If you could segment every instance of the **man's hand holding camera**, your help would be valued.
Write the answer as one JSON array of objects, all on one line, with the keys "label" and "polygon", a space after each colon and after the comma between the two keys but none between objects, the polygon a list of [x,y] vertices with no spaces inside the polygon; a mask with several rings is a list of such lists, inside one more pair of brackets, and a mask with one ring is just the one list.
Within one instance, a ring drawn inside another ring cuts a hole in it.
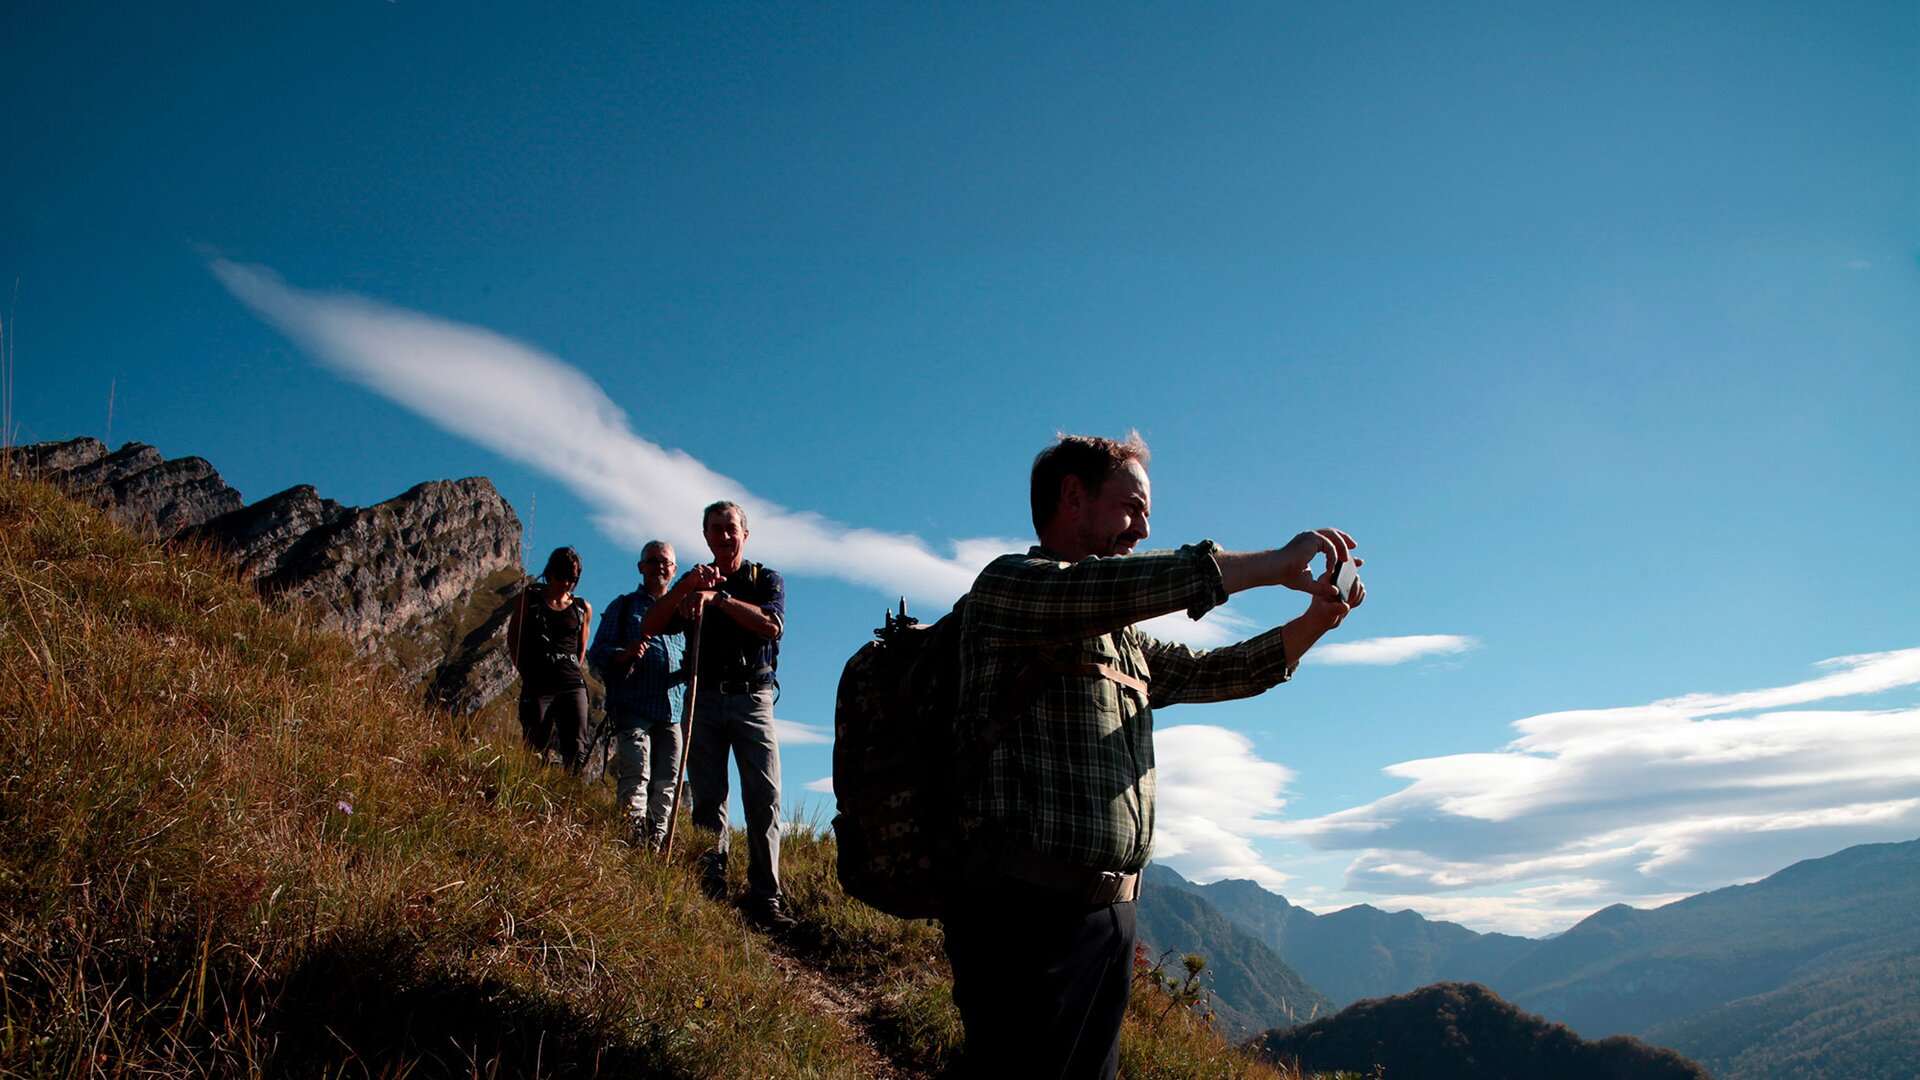
[{"label": "man's hand holding camera", "polygon": [[[1227,592],[1232,593],[1255,587],[1279,585],[1308,594],[1312,598],[1306,612],[1284,626],[1288,655],[1296,662],[1324,633],[1338,626],[1365,599],[1366,591],[1356,572],[1363,561],[1351,554],[1357,544],[1349,534],[1333,527],[1300,532],[1283,547],[1260,552],[1222,552],[1217,556]],[[1326,570],[1316,575],[1313,563],[1324,555]]]}]

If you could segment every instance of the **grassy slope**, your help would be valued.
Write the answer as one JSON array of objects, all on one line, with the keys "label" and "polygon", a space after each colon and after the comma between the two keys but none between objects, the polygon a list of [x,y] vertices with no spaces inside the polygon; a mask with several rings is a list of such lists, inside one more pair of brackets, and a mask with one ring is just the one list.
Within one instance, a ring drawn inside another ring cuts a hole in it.
[{"label": "grassy slope", "polygon": [[[423,714],[390,675],[355,662],[347,644],[262,605],[215,557],[163,551],[38,485],[0,478],[0,838],[0,1075],[853,1076],[874,1071],[873,1040],[907,1073],[941,1071],[959,1040],[935,928],[890,919],[843,898],[833,878],[831,839],[800,832],[782,859],[800,928],[788,951],[854,992],[867,1036],[826,1014],[732,910],[701,897],[688,870],[697,836],[668,865],[630,849],[613,823],[606,792],[537,766],[494,723]],[[1275,1076],[1144,991],[1123,1039],[1127,1076]]]}]

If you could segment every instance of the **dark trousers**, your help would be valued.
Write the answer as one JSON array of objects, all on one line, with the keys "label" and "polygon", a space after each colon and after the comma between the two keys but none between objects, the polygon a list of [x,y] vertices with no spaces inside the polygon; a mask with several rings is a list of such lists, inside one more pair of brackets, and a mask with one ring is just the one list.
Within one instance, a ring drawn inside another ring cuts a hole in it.
[{"label": "dark trousers", "polygon": [[966,1031],[962,1076],[1010,1080],[1015,1077],[1113,1080],[1119,1066],[1119,1036],[1131,989],[1137,906],[1135,902],[1095,905],[1043,887],[1005,878],[970,886],[944,921],[946,951],[953,969],[953,995]]},{"label": "dark trousers", "polygon": [[568,769],[579,770],[585,756],[583,743],[588,705],[585,687],[542,694],[523,694],[519,700],[519,719],[526,745],[537,754],[543,754],[550,748],[557,749],[563,762]]}]

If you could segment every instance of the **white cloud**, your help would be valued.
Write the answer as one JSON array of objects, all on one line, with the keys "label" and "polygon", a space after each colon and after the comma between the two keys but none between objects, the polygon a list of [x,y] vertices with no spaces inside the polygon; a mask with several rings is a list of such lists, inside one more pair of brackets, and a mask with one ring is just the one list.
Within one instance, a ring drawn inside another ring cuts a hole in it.
[{"label": "white cloud", "polygon": [[[1532,937],[1541,937],[1560,932],[1620,898],[1592,882],[1576,882],[1566,886],[1552,885],[1495,895],[1406,895],[1370,896],[1365,901],[1371,906],[1391,912],[1410,909],[1429,919],[1454,922],[1480,932],[1497,932]],[[1656,907],[1683,898],[1685,894],[1675,894],[1632,897],[1637,907]],[[1318,914],[1352,905],[1350,900],[1344,903],[1311,906]]]},{"label": "white cloud", "polygon": [[1156,638],[1184,643],[1195,648],[1215,648],[1241,640],[1266,628],[1226,606],[1211,609],[1201,620],[1195,621],[1183,612],[1174,612],[1143,621],[1139,626],[1142,631]]},{"label": "white cloud", "polygon": [[[991,539],[959,540],[943,555],[918,538],[837,523],[815,513],[782,507],[684,453],[661,447],[634,434],[623,411],[587,376],[557,358],[489,330],[428,316],[348,294],[308,292],[291,288],[268,270],[215,260],[211,270],[233,294],[331,369],[413,410],[444,429],[547,473],[598,510],[597,524],[612,537],[636,549],[648,539],[663,537],[688,550],[705,550],[698,526],[701,508],[719,498],[733,499],[748,509],[756,548],[789,572],[830,576],[930,604],[946,605],[966,590],[989,553],[1025,549],[1023,542]],[[566,400],[568,409],[529,409],[528,401]]]},{"label": "white cloud", "polygon": [[1331,665],[1395,665],[1433,656],[1463,653],[1478,648],[1480,643],[1473,637],[1454,635],[1414,635],[1376,638],[1318,645],[1304,657],[1303,662]]},{"label": "white cloud", "polygon": [[[1504,887],[1523,900],[1545,894],[1529,891],[1577,880],[1595,883],[1589,899],[1639,904],[1766,875],[1792,862],[1855,844],[1920,836],[1920,707],[1802,710],[1791,707],[1920,685],[1920,648],[1826,660],[1819,677],[1780,687],[1734,693],[1692,694],[1631,708],[1567,711],[1525,718],[1512,725],[1521,735],[1499,751],[1414,760],[1386,770],[1409,782],[1402,790],[1371,803],[1284,827],[1287,833],[1320,849],[1360,851],[1346,874],[1350,890],[1405,898]],[[1464,899],[1485,909],[1495,898]]]},{"label": "white cloud", "polygon": [[782,746],[805,745],[830,745],[833,741],[833,732],[825,727],[775,717],[774,721],[776,736]]},{"label": "white cloud", "polygon": [[1289,878],[1266,864],[1255,850],[1253,838],[1279,836],[1282,825],[1277,816],[1285,807],[1284,793],[1294,774],[1284,766],[1259,758],[1245,735],[1215,726],[1194,724],[1160,727],[1154,737],[1157,790],[1154,856],[1192,880],[1209,881],[1224,878],[1248,878],[1270,889],[1280,889]]},{"label": "white cloud", "polygon": [[831,775],[808,782],[803,788],[805,791],[830,795],[834,794],[833,779]]},{"label": "white cloud", "polygon": [[1291,898],[1325,911],[1363,901],[1388,910],[1406,908],[1480,929],[1534,935],[1559,931],[1610,903],[1655,907],[1697,892],[1758,879],[1794,863],[1860,843],[1910,839],[1920,834],[1920,707],[1796,708],[1834,699],[1886,693],[1920,685],[1920,648],[1837,658],[1817,665],[1817,676],[1790,685],[1731,693],[1691,694],[1630,708],[1555,712],[1515,721],[1516,739],[1499,750],[1401,762],[1385,770],[1407,786],[1370,804],[1299,822],[1282,819],[1291,772],[1255,755],[1246,737],[1202,724],[1164,728],[1156,736],[1160,797],[1156,854],[1194,881],[1247,877],[1283,893],[1286,876],[1265,863],[1256,845],[1272,838],[1296,839],[1321,850],[1356,852],[1339,894],[1309,890]]}]

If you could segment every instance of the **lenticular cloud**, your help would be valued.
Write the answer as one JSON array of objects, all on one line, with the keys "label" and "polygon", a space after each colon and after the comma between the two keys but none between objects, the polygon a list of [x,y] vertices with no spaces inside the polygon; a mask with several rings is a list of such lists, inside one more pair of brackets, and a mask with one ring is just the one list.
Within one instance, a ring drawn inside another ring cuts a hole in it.
[{"label": "lenticular cloud", "polygon": [[[211,271],[233,294],[329,369],[399,403],[443,428],[552,476],[599,510],[597,522],[612,538],[635,547],[658,536],[690,550],[703,549],[697,525],[702,507],[717,499],[731,499],[748,508],[757,546],[789,572],[833,577],[934,605],[948,604],[966,590],[989,552],[1018,549],[1019,541],[963,540],[952,545],[953,555],[940,555],[915,537],[850,526],[772,503],[686,454],[655,445],[632,432],[625,413],[585,374],[555,357],[489,330],[416,313],[349,294],[308,292],[290,287],[268,270],[216,260]],[[557,396],[574,404],[567,412],[527,409],[524,402]]]},{"label": "lenticular cloud", "polygon": [[1791,862],[1859,843],[1920,836],[1920,707],[1812,708],[1807,706],[1920,685],[1920,648],[1826,660],[1816,678],[1785,686],[1728,694],[1694,694],[1635,707],[1557,712],[1518,720],[1519,737],[1498,751],[1409,761],[1386,770],[1408,782],[1402,790],[1372,803],[1289,826],[1289,833],[1317,848],[1361,851],[1348,873],[1348,888],[1380,894],[1433,894],[1576,876],[1617,897],[1686,892],[1764,875]]}]

